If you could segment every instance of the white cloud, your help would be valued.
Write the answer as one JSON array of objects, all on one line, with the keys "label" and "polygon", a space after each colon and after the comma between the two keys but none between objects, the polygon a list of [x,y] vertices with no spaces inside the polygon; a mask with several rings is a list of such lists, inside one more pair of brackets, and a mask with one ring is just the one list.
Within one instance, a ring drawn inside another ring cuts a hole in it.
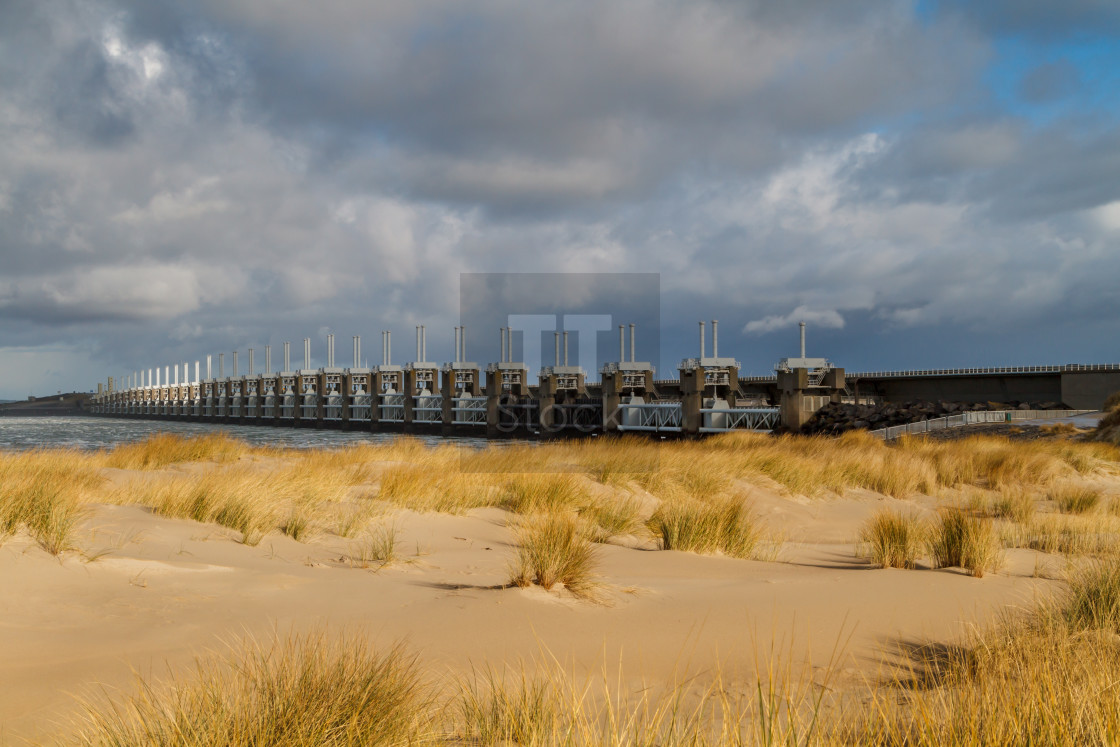
[{"label": "white cloud", "polygon": [[1120,200],[1098,207],[1091,211],[1091,216],[1100,227],[1108,231],[1120,231]]},{"label": "white cloud", "polygon": [[748,322],[743,328],[743,333],[758,335],[797,325],[800,321],[810,325],[827,329],[839,329],[845,327],[845,320],[840,313],[833,309],[816,310],[800,306],[785,315],[772,315],[761,319]]}]

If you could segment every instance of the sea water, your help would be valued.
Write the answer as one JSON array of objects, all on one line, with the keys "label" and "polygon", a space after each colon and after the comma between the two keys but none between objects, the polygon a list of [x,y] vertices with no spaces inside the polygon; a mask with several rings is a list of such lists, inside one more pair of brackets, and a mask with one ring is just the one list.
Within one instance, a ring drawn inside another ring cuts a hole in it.
[{"label": "sea water", "polygon": [[[139,441],[157,433],[167,433],[186,437],[222,432],[253,445],[264,445],[300,449],[323,448],[338,448],[350,445],[386,443],[401,436],[397,434],[334,430],[241,425],[220,425],[188,422],[109,418],[86,416],[52,416],[48,417],[0,417],[0,450],[24,450],[42,448],[71,448],[83,450],[109,449],[119,444]],[[475,436],[452,436],[418,435],[412,437],[429,445],[453,443],[476,448],[487,445],[487,439]]]}]

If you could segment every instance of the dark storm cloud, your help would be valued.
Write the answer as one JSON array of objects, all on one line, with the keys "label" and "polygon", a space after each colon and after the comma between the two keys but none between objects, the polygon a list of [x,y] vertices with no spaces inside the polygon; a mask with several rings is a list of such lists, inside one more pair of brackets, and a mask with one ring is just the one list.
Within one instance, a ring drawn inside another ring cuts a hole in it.
[{"label": "dark storm cloud", "polygon": [[[403,6],[361,3],[312,6],[248,3],[207,5],[188,21],[177,6],[148,4],[129,27],[139,43],[155,39],[170,49],[189,50],[184,28],[212,28],[248,61],[250,79],[244,92],[273,127],[320,147],[331,168],[375,150],[391,162],[402,188],[419,197],[468,202],[470,193],[487,208],[537,211],[551,198],[559,206],[646,193],[688,165],[733,163],[764,168],[774,163],[759,154],[778,151],[792,137],[811,137],[881,116],[941,105],[952,98],[971,95],[968,73],[983,55],[979,42],[949,25],[926,30],[884,2],[800,5],[783,11],[765,3],[658,4],[630,1],[607,5],[585,2],[546,6],[501,2],[460,3],[418,2]],[[957,51],[947,60],[941,50],[951,36]]]},{"label": "dark storm cloud", "polygon": [[967,0],[947,0],[942,6],[973,19],[989,32],[1023,34],[1049,39],[1071,35],[1120,35],[1120,7],[1112,0],[986,0],[982,2]]}]

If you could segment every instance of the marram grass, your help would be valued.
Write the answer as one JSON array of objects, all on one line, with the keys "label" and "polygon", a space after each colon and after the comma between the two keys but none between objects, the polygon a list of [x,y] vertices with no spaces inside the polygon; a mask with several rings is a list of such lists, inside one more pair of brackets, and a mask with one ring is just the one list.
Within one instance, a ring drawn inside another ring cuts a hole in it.
[{"label": "marram grass", "polygon": [[510,577],[510,583],[520,587],[535,585],[550,589],[560,584],[577,596],[590,596],[596,586],[596,550],[591,540],[588,526],[574,516],[563,514],[531,516],[518,531],[519,549]]},{"label": "marram grass", "polygon": [[581,677],[553,662],[501,669],[485,668],[452,679],[431,677],[416,657],[399,646],[377,651],[352,632],[331,639],[320,633],[282,638],[274,643],[239,642],[225,658],[201,660],[193,675],[168,682],[140,681],[132,694],[88,704],[88,715],[75,734],[77,741],[92,745],[254,745],[275,744],[340,745],[601,745],[605,747],[753,745],[1112,745],[1120,742],[1120,701],[1114,686],[1120,679],[1120,564],[1111,560],[1074,569],[1068,579],[1069,591],[972,633],[957,645],[916,645],[899,651],[902,662],[845,689],[831,683],[836,656],[807,681],[792,674],[787,665],[761,662],[755,677],[732,683],[717,670],[660,684],[636,681],[623,674]]},{"label": "marram grass", "polygon": [[990,521],[956,506],[941,509],[939,519],[930,530],[928,541],[930,554],[936,568],[961,567],[971,576],[982,577],[986,572],[998,569],[1003,563],[1002,550],[995,530]]},{"label": "marram grass", "polygon": [[914,567],[924,547],[928,531],[923,521],[915,516],[891,509],[882,509],[867,521],[861,529],[859,538],[864,547],[864,554],[874,563],[884,568],[910,569]]},{"label": "marram grass", "polygon": [[[747,557],[757,539],[744,515],[729,519],[740,496],[754,483],[771,481],[792,493],[811,496],[860,488],[898,497],[969,486],[1011,495],[1060,490],[1080,475],[1114,469],[1120,460],[1120,448],[1109,444],[1062,441],[1013,442],[995,437],[974,437],[948,442],[904,438],[890,445],[856,432],[837,438],[731,433],[699,441],[662,443],[636,438],[600,439],[536,445],[510,444],[471,450],[448,445],[430,448],[411,438],[330,450],[300,451],[251,447],[222,434],[190,438],[162,434],[100,454],[62,450],[0,454],[0,536],[28,530],[48,551],[61,553],[81,542],[76,536],[86,503],[141,504],[169,516],[222,524],[253,545],[274,530],[301,540],[329,533],[352,539],[365,533],[374,519],[389,510],[456,513],[494,506],[522,515],[577,513],[592,527],[590,537],[602,542],[616,535],[653,533],[664,546]],[[1025,499],[996,500],[993,509],[1024,524],[1032,520]],[[127,471],[110,482],[102,475],[106,466]],[[208,466],[188,472],[175,465],[201,461]]]}]

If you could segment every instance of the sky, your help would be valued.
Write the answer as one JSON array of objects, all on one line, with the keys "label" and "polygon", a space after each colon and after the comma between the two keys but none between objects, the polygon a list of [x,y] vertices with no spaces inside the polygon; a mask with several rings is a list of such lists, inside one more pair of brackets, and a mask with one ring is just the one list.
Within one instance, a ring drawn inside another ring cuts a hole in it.
[{"label": "sky", "polygon": [[[264,0],[0,0],[0,399],[92,388],[109,376],[239,350],[294,343],[311,337],[314,363],[322,366],[326,333],[336,333],[339,360],[348,361],[350,335],[362,334],[365,357],[380,356],[380,329],[395,330],[395,358],[406,359],[415,324],[427,324],[429,359],[450,360],[462,273],[653,273],[659,276],[658,376],[671,377],[680,358],[696,354],[697,320],[720,319],[720,353],[737,357],[745,374],[763,374],[797,349],[797,321],[808,322],[809,351],[849,370],[1120,362],[1120,4],[1112,0],[737,0],[573,0],[545,3],[481,0],[348,1]],[[472,330],[472,338],[496,339],[497,330]]]}]

